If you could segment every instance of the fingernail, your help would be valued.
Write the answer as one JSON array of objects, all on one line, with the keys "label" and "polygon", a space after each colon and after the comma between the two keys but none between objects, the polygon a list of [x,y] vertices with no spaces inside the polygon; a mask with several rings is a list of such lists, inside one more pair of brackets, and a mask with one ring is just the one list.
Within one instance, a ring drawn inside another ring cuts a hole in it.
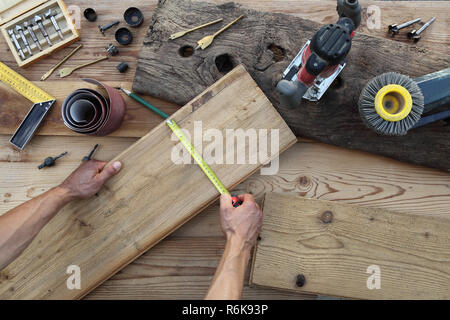
[{"label": "fingernail", "polygon": [[117,161],[113,163],[113,167],[116,171],[120,170],[121,166],[122,166],[121,162]]}]

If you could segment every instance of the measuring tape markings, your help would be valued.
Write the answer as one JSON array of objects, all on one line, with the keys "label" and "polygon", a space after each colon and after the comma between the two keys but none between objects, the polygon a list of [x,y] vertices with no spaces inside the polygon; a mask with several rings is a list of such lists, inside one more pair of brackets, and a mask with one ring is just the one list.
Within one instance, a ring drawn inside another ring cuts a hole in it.
[{"label": "measuring tape markings", "polygon": [[174,120],[168,119],[166,123],[178,138],[183,145],[188,151],[205,174],[210,180],[219,192],[221,194],[226,194],[230,195],[230,193],[220,180],[215,174],[199,153],[192,144],[182,131],[178,126]]},{"label": "measuring tape markings", "polygon": [[4,63],[0,62],[0,80],[9,86],[17,92],[34,103],[44,102],[56,99],[47,93],[19,74],[8,67]]}]

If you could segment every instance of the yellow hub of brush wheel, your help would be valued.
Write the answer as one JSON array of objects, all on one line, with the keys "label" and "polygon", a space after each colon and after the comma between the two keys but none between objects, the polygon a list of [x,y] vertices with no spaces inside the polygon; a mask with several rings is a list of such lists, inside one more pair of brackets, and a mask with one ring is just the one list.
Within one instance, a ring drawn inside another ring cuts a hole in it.
[{"label": "yellow hub of brush wheel", "polygon": [[374,104],[376,111],[380,117],[387,121],[395,122],[403,119],[407,117],[411,111],[412,107],[412,99],[411,95],[408,90],[401,86],[396,84],[387,85],[380,89],[376,95]]}]

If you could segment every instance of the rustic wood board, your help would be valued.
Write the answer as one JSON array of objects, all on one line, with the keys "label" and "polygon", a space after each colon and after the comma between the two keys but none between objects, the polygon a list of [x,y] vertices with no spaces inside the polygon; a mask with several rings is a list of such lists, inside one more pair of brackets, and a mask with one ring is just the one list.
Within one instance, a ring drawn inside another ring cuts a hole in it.
[{"label": "rustic wood board", "polygon": [[[447,217],[450,204],[449,177],[447,173],[414,166],[361,152],[349,150],[319,143],[307,143],[301,142],[289,149],[280,159],[280,172],[274,176],[262,176],[255,174],[235,188],[236,192],[252,192],[259,200],[266,191],[291,191],[309,197],[340,201],[368,206],[375,206],[420,214]],[[46,123],[39,134],[50,134],[33,138],[25,150],[21,152],[13,149],[8,141],[16,126],[12,125],[10,131],[0,136],[0,172],[5,179],[0,180],[0,214],[57,184],[78,165],[80,160],[95,143],[101,143],[95,157],[107,161],[130,145],[137,139],[116,137],[94,138],[80,135],[52,137],[51,123]],[[204,268],[207,262],[202,259],[202,250],[208,258],[210,251],[182,238],[175,244],[166,239],[89,294],[86,298],[95,299],[179,299],[192,297],[203,298],[215,268]],[[45,82],[52,81],[54,85],[47,91],[59,90],[68,83],[75,88],[84,85],[78,80],[81,76],[118,81],[126,88],[130,88],[145,32],[151,21],[150,17],[157,4],[157,0],[124,0],[119,2],[97,1],[96,5],[101,12],[96,23],[90,23],[81,16],[80,31],[84,48],[67,62],[67,66],[75,66],[97,58],[104,53],[103,49],[113,38],[113,32],[104,37],[98,32],[97,24],[105,24],[121,17],[119,13],[131,6],[136,6],[145,13],[144,23],[140,28],[131,30],[135,41],[130,45],[120,48],[120,55],[62,79],[55,74]],[[382,1],[362,0],[363,6],[375,5],[382,10],[382,29],[369,29],[365,24],[365,18],[359,31],[374,36],[390,38],[384,31],[391,22],[405,21],[417,16],[427,17],[436,16],[437,20],[426,32],[426,36],[417,45],[422,48],[447,54],[450,41],[448,34],[448,3],[444,1]],[[272,12],[286,13],[324,23],[332,23],[335,19],[335,0],[276,0],[239,0],[238,2],[254,9]],[[218,201],[176,231],[170,237],[201,237],[204,242],[223,236],[218,223]],[[25,69],[18,69],[5,42],[0,41],[0,60],[41,86],[40,77],[67,54],[69,47]],[[306,296],[255,286],[245,286],[244,298],[268,299],[291,296],[301,298]],[[37,172],[37,166],[46,156],[60,152],[65,145],[70,153],[56,166],[45,172]],[[138,130],[141,137],[161,122],[160,117],[147,110],[143,110],[152,126],[148,130],[146,121],[140,122]],[[198,261],[188,271],[185,259],[173,260],[180,250],[189,253],[198,251]],[[161,107],[170,114],[177,109],[177,105],[167,103],[152,97],[147,97],[153,104]],[[29,102],[17,104],[17,95],[0,106],[16,103],[15,110],[25,115],[29,108]],[[65,0],[65,4],[85,8],[91,6],[93,1],[83,0]],[[118,74],[114,66],[123,60],[130,64],[129,72]],[[170,270],[184,270],[181,277],[175,272],[167,273],[168,266]],[[209,0],[217,5],[230,0]],[[126,118],[120,132],[129,135],[126,131]],[[220,248],[217,244],[216,261],[220,259]],[[408,42],[403,35],[393,40]],[[204,272],[203,277],[199,275],[199,267]]]},{"label": "rustic wood board", "polygon": [[[0,285],[0,295],[1,299],[22,298],[35,298],[58,299],[80,298],[142,254],[218,198],[218,192],[197,165],[176,165],[171,159],[172,148],[178,143],[171,140],[171,130],[163,123],[115,158],[123,163],[123,170],[108,182],[98,196],[89,200],[71,203],[50,222],[21,256],[4,270]],[[296,142],[296,138],[259,88],[242,66],[237,66],[235,70],[206,90],[203,94],[186,105],[175,114],[174,118],[182,128],[192,131],[194,121],[203,121],[203,129],[216,128],[224,133],[227,128],[279,130],[280,153]],[[232,188],[259,168],[261,164],[244,164],[240,165],[212,164],[212,168],[228,188]],[[81,268],[83,283],[81,290],[68,290],[66,284],[67,277],[66,268],[74,264]],[[238,145],[235,153],[246,152],[246,145]],[[236,98],[238,90],[244,89],[245,93]]]},{"label": "rustic wood board", "polygon": [[[280,169],[277,175],[269,176],[262,176],[257,172],[235,188],[235,192],[252,193],[259,203],[266,192],[290,192],[310,198],[333,200],[370,207],[378,207],[416,214],[450,219],[449,211],[450,203],[450,192],[447,185],[450,178],[450,174],[436,170],[403,163],[387,158],[319,143],[299,142],[280,156]],[[184,299],[188,298],[201,299],[205,295],[218,263],[223,247],[218,246],[214,256],[210,249],[216,242],[215,238],[223,238],[219,218],[219,203],[216,202],[180,228],[159,244],[90,293],[86,299]],[[286,298],[306,298],[304,293],[276,290],[277,294],[267,291],[263,294],[260,290],[265,288],[245,283],[243,299],[255,298],[259,299]]]},{"label": "rustic wood board", "polygon": [[[381,208],[427,216],[435,216],[449,219],[450,193],[448,186],[450,174],[432,169],[410,165],[382,157],[314,142],[298,142],[280,156],[280,170],[275,176],[262,176],[257,172],[232,190],[239,193],[252,193],[259,203],[266,192],[291,192],[307,197]],[[86,298],[91,299],[177,299],[189,298],[201,299],[206,293],[223,249],[223,236],[219,220],[219,203],[215,202],[160,243],[91,292]],[[112,137],[96,138],[94,142],[90,137],[71,137],[68,155],[61,159],[56,166],[44,171],[36,168],[46,156],[64,151],[61,147],[66,142],[67,136],[39,136],[33,139],[25,152],[20,152],[8,147],[8,136],[0,135],[0,171],[4,178],[0,180],[0,214],[47,190],[61,182],[78,164],[95,142],[101,145],[94,157],[107,161],[133,144],[137,139]],[[243,298],[248,299],[309,298],[304,294],[275,290],[246,284]]]},{"label": "rustic wood board", "polygon": [[[298,196],[278,193],[267,193],[264,199],[264,224],[254,258],[251,280],[253,284],[276,288],[327,295],[366,299],[450,299],[450,220],[387,211],[383,209],[365,208],[337,203],[306,199]],[[369,290],[367,283],[370,274],[367,273],[368,266],[378,265],[380,272],[380,289]],[[296,287],[296,278],[300,273],[307,279],[303,287]]]},{"label": "rustic wood board", "polygon": [[[412,131],[405,137],[391,137],[379,136],[363,125],[357,110],[357,100],[364,85],[372,78],[384,72],[397,71],[415,77],[445,68],[450,64],[450,55],[424,49],[418,45],[412,45],[357,33],[348,60],[348,64],[342,73],[341,80],[328,90],[319,103],[304,102],[300,110],[290,110],[279,108],[275,86],[282,72],[304,44],[319,28],[320,24],[294,16],[256,11],[231,3],[217,6],[209,3],[178,0],[166,0],[159,3],[152,20],[141,52],[133,85],[135,91],[148,94],[179,104],[183,104],[219,78],[234,65],[243,63],[258,84],[276,107],[296,135],[316,139],[323,142],[371,152],[418,164],[450,171],[450,127],[443,121]],[[198,50],[190,57],[183,57],[179,52],[184,46],[194,46],[200,38],[219,29],[220,25],[212,26],[173,41],[167,41],[170,34],[201,22],[213,20],[222,17],[228,21],[240,14],[246,14],[245,18],[217,38],[211,46],[204,51]],[[224,67],[218,62],[225,53],[229,58]],[[282,47],[282,55],[271,49],[271,45]]]}]

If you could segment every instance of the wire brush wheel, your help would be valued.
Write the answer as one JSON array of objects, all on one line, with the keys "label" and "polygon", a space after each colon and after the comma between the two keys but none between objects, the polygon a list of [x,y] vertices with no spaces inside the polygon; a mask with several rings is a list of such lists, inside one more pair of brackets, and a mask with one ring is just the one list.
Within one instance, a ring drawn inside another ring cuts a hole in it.
[{"label": "wire brush wheel", "polygon": [[362,91],[359,101],[359,112],[362,119],[366,126],[378,133],[383,135],[398,136],[405,135],[421,118],[424,108],[424,98],[420,88],[415,81],[407,76],[394,72],[390,72],[379,75],[371,80]]}]

